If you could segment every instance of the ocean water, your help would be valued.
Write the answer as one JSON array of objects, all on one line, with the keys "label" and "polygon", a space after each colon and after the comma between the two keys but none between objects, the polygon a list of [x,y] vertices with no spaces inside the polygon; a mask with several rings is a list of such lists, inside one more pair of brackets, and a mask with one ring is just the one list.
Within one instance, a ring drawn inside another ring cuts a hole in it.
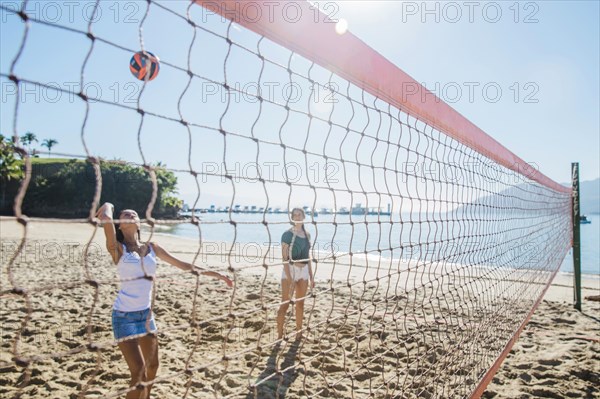
[{"label": "ocean water", "polygon": [[[582,224],[580,228],[581,240],[581,270],[583,274],[600,275],[600,214],[587,214],[587,219],[593,222],[590,224]],[[560,270],[566,272],[573,272],[572,249],[571,249],[562,265]]]},{"label": "ocean water", "polygon": [[[430,260],[457,253],[464,254],[452,257],[452,262],[486,263],[489,258],[499,259],[526,259],[538,249],[537,256],[544,256],[539,250],[548,238],[548,230],[542,235],[538,233],[539,222],[548,223],[544,216],[538,216],[537,223],[532,223],[531,215],[510,215],[510,222],[477,222],[465,220],[452,221],[446,216],[407,214],[388,216],[325,215],[321,214],[312,221],[309,215],[304,223],[319,254],[345,254],[351,252],[375,258],[380,255],[385,258]],[[263,214],[233,214],[230,222],[228,213],[200,213],[202,241],[236,243],[244,251],[260,258],[260,248],[270,245],[279,245],[281,234],[290,227],[287,214],[265,214],[266,227],[263,223]],[[600,275],[600,214],[587,215],[592,224],[581,225],[581,242],[582,274]],[[190,238],[198,238],[198,228],[190,224],[182,224],[159,230],[159,232]],[[561,272],[573,272],[572,250],[569,250],[560,267]],[[528,237],[529,241],[523,242],[523,236]]]}]

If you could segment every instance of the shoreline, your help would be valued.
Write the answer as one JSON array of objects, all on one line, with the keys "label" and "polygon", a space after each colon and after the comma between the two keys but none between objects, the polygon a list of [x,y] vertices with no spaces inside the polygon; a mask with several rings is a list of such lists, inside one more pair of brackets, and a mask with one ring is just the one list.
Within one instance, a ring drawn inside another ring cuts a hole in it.
[{"label": "shoreline", "polygon": [[[361,253],[355,253],[352,258],[364,260],[364,258],[369,258],[373,261],[398,262],[415,262],[419,259],[405,258],[391,258],[383,256],[379,256],[373,253],[377,251],[371,251],[367,254]],[[158,235],[160,237],[164,237],[168,239],[183,239],[198,244],[198,240],[186,236],[163,232],[154,232],[154,235]],[[600,280],[600,273],[596,274],[581,272],[582,278],[594,280]],[[575,272],[561,270],[559,269],[556,276],[561,275],[573,276]],[[348,256],[349,252],[337,252],[336,257]],[[325,251],[319,250],[316,252],[322,255],[328,255],[329,253]],[[225,246],[231,245],[231,242],[219,242],[218,244],[227,245]],[[238,245],[250,244],[254,244],[256,243],[237,242]],[[215,243],[213,240],[207,243]],[[256,244],[260,247],[264,247],[264,246]],[[275,244],[273,247],[278,248]]]},{"label": "shoreline", "polygon": [[[529,276],[525,270],[489,270],[472,266],[467,274],[460,265],[448,265],[440,278],[433,267],[419,266],[400,279],[378,274],[378,265],[391,266],[389,262],[352,259],[360,267],[357,280],[333,279],[325,262],[313,296],[306,299],[305,326],[311,326],[301,347],[294,347],[292,340],[275,347],[275,318],[280,299],[280,267],[263,268],[261,258],[252,262],[209,255],[200,261],[225,272],[231,260],[237,287],[231,291],[218,281],[178,272],[161,261],[157,273],[155,308],[161,346],[159,376],[152,395],[170,399],[181,398],[187,385],[199,397],[211,395],[245,398],[248,384],[264,381],[258,386],[259,397],[273,397],[276,391],[290,399],[314,395],[326,397],[354,394],[385,395],[386,389],[417,398],[419,392],[467,392],[477,381],[478,363],[499,351],[513,324],[529,312],[531,298],[545,286],[547,272]],[[85,389],[87,397],[103,397],[127,386],[128,370],[112,337],[109,314],[119,283],[115,269],[106,252],[103,231],[85,223],[28,223],[26,247],[7,270],[12,245],[20,242],[24,231],[20,224],[0,219],[3,244],[2,291],[9,294],[0,297],[0,322],[4,325],[0,358],[2,384],[0,395],[13,396],[20,391],[26,396],[71,397]],[[494,381],[502,386],[489,386],[487,395],[498,398],[521,373],[531,376],[530,382],[551,383],[565,392],[583,392],[594,374],[567,381],[546,371],[544,378],[535,377],[536,370],[521,369],[522,365],[546,360],[546,347],[555,342],[578,345],[572,348],[578,357],[555,366],[561,370],[595,361],[592,342],[571,339],[573,326],[596,335],[595,324],[572,311],[572,275],[557,273],[543,300],[512,351],[519,354],[519,344],[531,345],[527,342],[540,336],[528,333],[530,327],[544,326],[546,333],[564,334],[568,339],[546,337],[539,353],[525,348],[526,361],[506,359]],[[185,261],[192,261],[200,249],[198,240],[154,231],[155,237],[170,251]],[[15,338],[21,333],[18,348],[21,357],[35,356],[30,383],[18,389],[24,370],[12,361]],[[598,279],[583,278],[584,294],[593,293]],[[271,366],[280,361],[287,370],[279,380]],[[28,299],[8,293],[14,286],[23,288]],[[82,264],[83,246],[90,242],[86,265]],[[383,382],[393,376],[401,382],[396,388]],[[97,354],[86,349],[90,342],[102,348]],[[293,318],[289,313],[285,331],[293,331]],[[184,372],[188,361],[195,369],[189,378]],[[203,322],[202,327],[189,324],[192,316]],[[598,305],[585,301],[584,310]],[[368,264],[374,274],[365,279]],[[480,285],[489,291],[469,290]],[[85,282],[90,279],[99,283],[96,287]],[[485,332],[498,330],[492,338]],[[233,319],[227,318],[230,311],[237,316]]]},{"label": "shoreline", "polygon": [[[160,231],[171,229],[172,225],[159,225],[154,228],[155,230],[153,234],[155,236],[163,237],[170,242],[177,240],[182,240],[187,241],[191,244],[197,245],[199,241],[195,238],[184,235],[176,234],[170,232]],[[31,218],[30,222],[34,224],[38,222],[41,224],[52,224],[57,223],[65,225],[72,224],[70,225],[87,226],[93,229],[92,225],[84,219],[64,219],[42,218]],[[411,258],[391,258],[377,255],[375,250],[370,250],[368,254],[362,253],[357,253],[353,255],[353,259],[368,258],[372,261],[397,262],[413,262],[419,260]],[[587,270],[582,272],[582,278],[595,280],[596,279],[600,280],[600,270],[596,273],[588,273]],[[14,216],[0,216],[0,222],[15,222],[16,220]],[[244,242],[238,241],[235,245],[240,245],[255,244],[254,247],[265,247],[263,244],[251,242]],[[573,271],[559,269],[557,273],[561,275],[574,275]],[[142,222],[142,233],[150,234],[151,228]],[[204,243],[218,244],[228,246],[231,242],[204,241]],[[167,221],[180,221],[190,218],[179,218],[177,219],[160,219]],[[335,256],[347,256],[349,252],[337,252]],[[330,253],[322,250],[317,250],[321,255],[326,255]],[[273,242],[272,246],[277,248],[278,242]]]}]

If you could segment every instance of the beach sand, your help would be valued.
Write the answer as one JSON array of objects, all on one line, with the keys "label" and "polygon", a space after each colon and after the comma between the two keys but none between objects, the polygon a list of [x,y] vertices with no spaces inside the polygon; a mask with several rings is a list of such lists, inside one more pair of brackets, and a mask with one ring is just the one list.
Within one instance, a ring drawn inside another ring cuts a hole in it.
[{"label": "beach sand", "polygon": [[[542,301],[485,392],[482,398],[600,398],[600,302],[583,299],[581,313],[573,308],[573,276],[569,274],[558,274],[549,288]],[[597,277],[589,276],[583,282],[582,297],[598,296],[600,289],[600,281]]]},{"label": "beach sand", "polygon": [[[524,299],[530,291],[541,290],[548,273],[535,274],[535,284],[523,284],[532,278],[529,271],[479,269],[448,265],[443,268],[421,266],[401,273],[401,277],[386,275],[390,265],[383,261],[352,259],[353,269],[344,268],[342,258],[335,274],[331,271],[331,258],[317,265],[317,286],[305,303],[305,339],[293,341],[293,313],[289,311],[286,329],[289,339],[276,345],[275,318],[280,296],[278,254],[274,249],[259,256],[238,251],[227,257],[228,248],[219,243],[208,243],[218,250],[198,254],[199,240],[156,234],[152,238],[179,258],[235,276],[236,286],[231,290],[221,282],[181,272],[161,262],[157,276],[153,309],[159,326],[160,366],[153,392],[155,398],[256,397],[352,397],[462,397],[469,394],[503,348],[517,320],[524,319],[533,301]],[[129,371],[112,336],[110,312],[119,285],[116,271],[104,247],[103,231],[87,224],[29,222],[26,245],[14,262],[10,261],[23,236],[23,228],[11,219],[0,218],[2,257],[0,310],[1,334],[0,363],[0,397],[46,398],[117,397],[128,385]],[[584,301],[584,313],[573,311],[569,276],[559,275],[485,394],[489,397],[566,397],[597,397],[599,348],[598,302]],[[598,295],[598,279],[586,278],[584,296]],[[494,291],[481,288],[486,282]],[[91,241],[86,257],[83,249]]]}]

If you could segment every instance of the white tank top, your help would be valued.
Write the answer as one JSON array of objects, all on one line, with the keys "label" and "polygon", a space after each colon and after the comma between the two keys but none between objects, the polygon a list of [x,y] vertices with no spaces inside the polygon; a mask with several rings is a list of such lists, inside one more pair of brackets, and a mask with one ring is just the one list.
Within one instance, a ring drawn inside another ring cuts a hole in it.
[{"label": "white tank top", "polygon": [[144,310],[151,307],[151,295],[153,282],[143,276],[154,276],[156,271],[156,256],[150,243],[147,255],[142,259],[137,252],[127,252],[125,245],[123,245],[123,253],[117,265],[117,269],[121,282],[121,286],[113,306],[114,310],[128,312]]}]

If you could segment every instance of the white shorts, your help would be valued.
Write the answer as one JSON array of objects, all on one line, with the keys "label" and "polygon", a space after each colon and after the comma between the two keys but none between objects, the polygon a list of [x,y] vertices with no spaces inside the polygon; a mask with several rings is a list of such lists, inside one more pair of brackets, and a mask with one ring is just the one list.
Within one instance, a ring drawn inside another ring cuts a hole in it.
[{"label": "white shorts", "polygon": [[[297,282],[301,280],[309,281],[309,271],[308,264],[295,264],[293,265],[289,265],[290,275],[293,281]],[[286,281],[287,277],[285,271],[285,266],[282,271],[282,275],[281,279]]]}]

